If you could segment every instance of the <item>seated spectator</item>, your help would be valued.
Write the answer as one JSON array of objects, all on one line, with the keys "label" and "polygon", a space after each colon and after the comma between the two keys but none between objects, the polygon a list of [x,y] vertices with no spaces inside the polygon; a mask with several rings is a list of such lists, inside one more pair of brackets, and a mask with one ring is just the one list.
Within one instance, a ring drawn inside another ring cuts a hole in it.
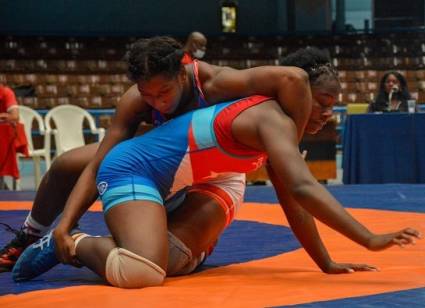
[{"label": "seated spectator", "polygon": [[[15,159],[16,155],[9,155],[10,145],[14,145],[14,136],[11,136],[8,130],[2,130],[0,136],[0,154],[1,159],[0,164],[0,189],[8,189],[3,179],[3,175],[11,175],[16,177],[16,168],[14,168],[13,163],[10,166],[9,162],[11,159]],[[19,119],[19,111],[17,102],[16,97],[12,89],[0,83],[0,123],[2,122],[17,123]]]},{"label": "seated spectator", "polygon": [[186,64],[190,63],[195,59],[202,59],[204,56],[206,51],[207,39],[202,33],[198,32],[194,32],[190,33],[185,44],[183,48],[184,53],[185,52],[184,56],[181,63]]},{"label": "seated spectator", "polygon": [[14,93],[12,89],[0,83],[0,122],[6,121],[11,122],[18,122],[19,118],[19,112],[18,105],[15,94]]},{"label": "seated spectator", "polygon": [[380,82],[379,91],[376,98],[374,102],[370,104],[369,108],[369,112],[407,112],[407,100],[411,99],[411,96],[408,90],[407,82],[403,75],[396,71],[390,71],[385,73]]}]

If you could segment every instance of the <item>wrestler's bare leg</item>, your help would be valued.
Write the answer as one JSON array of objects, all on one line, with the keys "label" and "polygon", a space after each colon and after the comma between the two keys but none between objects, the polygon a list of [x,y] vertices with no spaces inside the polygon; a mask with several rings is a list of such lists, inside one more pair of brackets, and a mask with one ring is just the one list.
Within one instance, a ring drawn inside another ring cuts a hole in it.
[{"label": "wrestler's bare leg", "polygon": [[111,233],[112,237],[86,237],[79,242],[76,248],[77,257],[80,262],[98,274],[105,278],[106,261],[111,250],[117,247],[123,248],[156,264],[166,271],[168,258],[168,248],[167,219],[164,206],[148,201],[129,201],[114,207],[109,210],[105,216],[106,222]]},{"label": "wrestler's bare leg", "polygon": [[96,143],[74,149],[66,152],[54,160],[52,166],[44,176],[42,180],[36,195],[31,212],[32,219],[45,226],[50,226],[63,210],[68,197],[80,175],[97,151],[98,143]]},{"label": "wrestler's bare leg", "polygon": [[189,192],[181,206],[168,215],[168,230],[183,242],[192,252],[193,256],[197,256],[211,247],[217,240],[224,229],[226,222],[226,216],[221,206],[212,198],[205,194],[194,192]]}]

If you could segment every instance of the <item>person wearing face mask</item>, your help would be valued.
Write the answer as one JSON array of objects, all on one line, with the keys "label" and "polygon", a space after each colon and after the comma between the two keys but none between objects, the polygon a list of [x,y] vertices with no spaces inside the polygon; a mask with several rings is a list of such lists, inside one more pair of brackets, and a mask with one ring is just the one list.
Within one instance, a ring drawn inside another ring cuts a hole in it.
[{"label": "person wearing face mask", "polygon": [[408,90],[407,82],[403,75],[396,71],[390,71],[385,73],[381,79],[378,93],[376,98],[374,102],[369,105],[369,112],[407,112],[408,108],[407,101],[412,98]]},{"label": "person wearing face mask", "polygon": [[193,62],[194,59],[201,59],[204,57],[206,50],[207,43],[207,39],[202,33],[198,32],[194,32],[190,33],[188,37],[184,47],[183,46],[184,55],[182,61],[183,64],[187,64]]}]

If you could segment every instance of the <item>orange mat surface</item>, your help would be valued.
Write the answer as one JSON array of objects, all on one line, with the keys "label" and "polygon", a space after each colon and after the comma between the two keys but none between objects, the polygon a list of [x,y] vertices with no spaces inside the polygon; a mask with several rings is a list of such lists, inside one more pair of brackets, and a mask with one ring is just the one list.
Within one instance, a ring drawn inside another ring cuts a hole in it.
[{"label": "orange mat surface", "polygon": [[[404,248],[394,247],[382,252],[370,252],[345,238],[327,227],[319,223],[319,230],[333,259],[338,262],[350,262],[367,263],[379,267],[380,272],[367,272],[339,275],[327,275],[322,273],[303,250],[299,249],[268,258],[210,269],[193,275],[166,279],[164,286],[137,290],[124,290],[107,286],[82,286],[36,291],[15,295],[7,295],[0,297],[0,307],[16,308],[83,307],[171,307],[257,307],[289,305],[354,297],[425,287],[425,240],[418,240],[416,245]],[[375,232],[389,232],[409,226],[419,229],[424,234],[425,226],[425,214],[363,209],[349,209],[350,213]],[[288,226],[281,209],[278,205],[264,205],[256,203],[248,203],[242,206],[236,219],[261,222],[268,224]],[[0,202],[0,210],[28,209],[31,202]],[[90,210],[99,210],[99,203]]]}]

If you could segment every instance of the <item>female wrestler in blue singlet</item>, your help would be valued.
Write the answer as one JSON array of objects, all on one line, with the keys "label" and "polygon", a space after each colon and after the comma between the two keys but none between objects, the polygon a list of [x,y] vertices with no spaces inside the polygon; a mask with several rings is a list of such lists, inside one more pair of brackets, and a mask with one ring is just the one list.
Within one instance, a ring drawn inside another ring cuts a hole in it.
[{"label": "female wrestler in blue singlet", "polygon": [[[111,285],[127,288],[161,285],[169,264],[166,208],[162,204],[182,189],[204,184],[229,172],[244,172],[256,169],[268,160],[268,170],[282,206],[295,233],[304,247],[323,271],[334,273],[344,269],[371,270],[375,268],[365,265],[336,264],[330,259],[317,233],[312,216],[356,242],[371,250],[379,250],[395,245],[409,244],[420,234],[410,227],[394,233],[378,235],[372,233],[347,213],[343,208],[312,176],[298,150],[297,128],[275,100],[259,96],[255,96],[195,111],[169,121],[145,135],[119,144],[107,155],[98,172],[98,189],[104,205],[105,219],[112,237],[93,238],[81,233],[74,236],[78,260],[106,279]],[[317,74],[312,83],[314,106],[308,125],[312,131],[319,130],[330,116],[339,90],[339,85],[329,65],[321,66],[312,66],[311,75]],[[213,218],[225,226],[232,218],[230,208],[223,208],[222,215]],[[65,211],[64,218],[69,226],[82,215],[81,211]],[[194,264],[186,264],[189,268],[178,268],[182,273],[189,272]],[[196,266],[199,255],[194,253],[192,257]]]}]

